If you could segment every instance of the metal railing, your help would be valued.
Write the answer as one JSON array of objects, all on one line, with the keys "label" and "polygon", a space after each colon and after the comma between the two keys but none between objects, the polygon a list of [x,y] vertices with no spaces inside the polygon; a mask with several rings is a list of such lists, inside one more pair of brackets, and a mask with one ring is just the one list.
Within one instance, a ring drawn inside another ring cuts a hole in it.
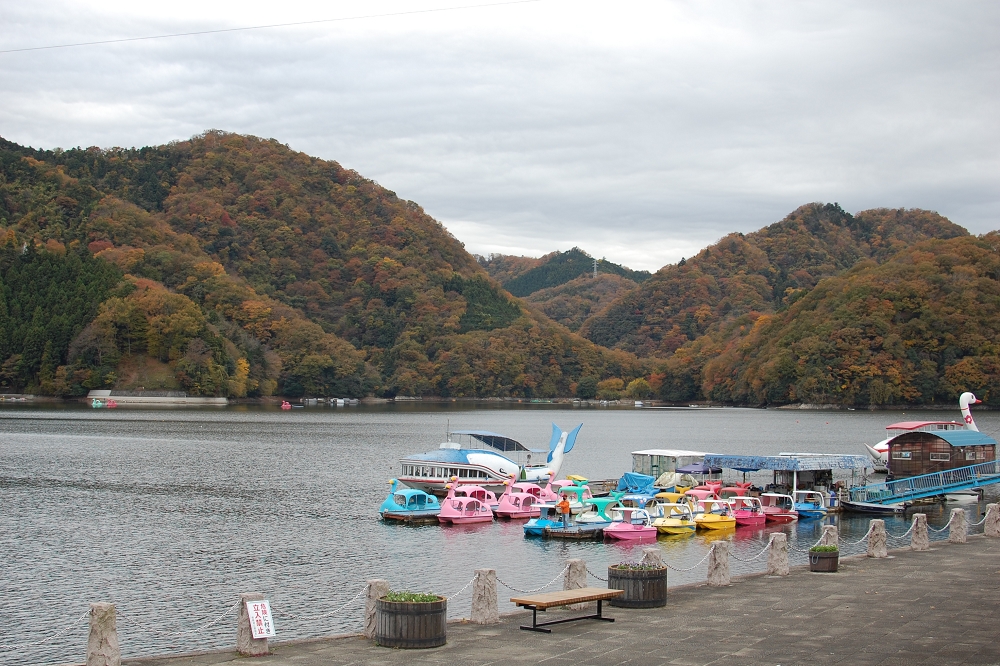
[{"label": "metal railing", "polygon": [[858,487],[849,490],[850,501],[885,504],[929,497],[951,491],[975,488],[1000,482],[1000,461],[991,461],[969,466]]}]

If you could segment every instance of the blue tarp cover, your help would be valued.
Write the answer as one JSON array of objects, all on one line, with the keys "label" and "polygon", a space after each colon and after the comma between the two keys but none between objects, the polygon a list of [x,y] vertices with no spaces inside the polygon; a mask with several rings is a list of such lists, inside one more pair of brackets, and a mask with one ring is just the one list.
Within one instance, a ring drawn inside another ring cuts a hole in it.
[{"label": "blue tarp cover", "polygon": [[709,454],[704,459],[708,465],[743,471],[772,470],[802,471],[832,469],[863,469],[872,465],[871,461],[868,456],[843,454],[792,456],[748,456]]},{"label": "blue tarp cover", "polygon": [[652,486],[655,481],[655,477],[631,472],[626,472],[620,479],[616,491],[625,491],[632,494],[653,494],[659,492]]}]

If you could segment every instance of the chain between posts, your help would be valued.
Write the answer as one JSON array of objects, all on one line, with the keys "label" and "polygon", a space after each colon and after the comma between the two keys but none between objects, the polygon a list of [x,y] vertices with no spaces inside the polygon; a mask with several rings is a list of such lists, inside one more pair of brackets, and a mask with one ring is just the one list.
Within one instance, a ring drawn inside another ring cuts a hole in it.
[{"label": "chain between posts", "polygon": [[600,581],[604,582],[608,582],[608,578],[603,578],[594,573],[587,566],[587,573],[591,576]]},{"label": "chain between posts", "polygon": [[455,598],[467,589],[473,582],[479,578],[479,574],[477,573],[459,590],[451,595],[445,598],[451,599]]},{"label": "chain between posts", "polygon": [[789,545],[790,549],[800,553],[808,553],[810,550],[812,548],[819,545],[822,542],[823,538],[822,535],[813,545],[808,548],[804,549],[800,549],[796,547]]},{"label": "chain between posts", "polygon": [[691,571],[699,566],[706,561],[715,549],[715,544],[713,544],[709,550],[701,560],[692,566],[688,568],[676,568],[667,563],[666,562],[666,566],[670,569],[677,572],[686,572]]},{"label": "chain between posts", "polygon": [[530,590],[523,590],[513,587],[497,577],[497,582],[503,586],[515,592],[522,594],[528,594],[537,592],[550,586],[558,580],[569,568],[569,563],[560,572],[560,573],[548,583],[538,588]]},{"label": "chain between posts", "polygon": [[0,644],[0,650],[18,650],[38,646],[60,637],[68,633],[74,628],[76,624],[90,615],[91,611],[89,609],[79,617],[69,623],[65,628],[54,634],[45,638],[36,641],[18,644]]},{"label": "chain between posts", "polygon": [[129,617],[120,611],[116,612],[117,618],[122,620],[126,623],[131,624],[151,633],[164,637],[170,638],[183,636],[199,632],[212,627],[220,622],[239,608],[241,602],[237,601],[222,614],[215,619],[193,629],[174,632],[167,632],[151,627]]},{"label": "chain between posts", "polygon": [[909,526],[908,530],[901,535],[894,535],[886,531],[887,538],[898,539],[903,539],[909,535],[913,530],[917,521],[911,521],[910,528]]},{"label": "chain between posts", "polygon": [[986,519],[986,515],[984,514],[983,518],[979,521],[975,523],[970,523],[969,526],[972,527],[978,526],[983,524],[984,523]]},{"label": "chain between posts", "polygon": [[851,542],[843,542],[847,545],[857,545],[865,541],[871,534],[874,528],[874,524],[870,524],[869,530],[865,534],[860,540]]},{"label": "chain between posts", "polygon": [[[366,584],[354,597],[336,609],[326,614],[310,618],[313,621],[327,618],[335,615],[343,610],[355,601],[361,596],[367,592],[369,585]],[[290,619],[306,619],[301,616],[286,612],[281,613],[278,609],[272,608],[273,613],[277,615],[281,615]]]},{"label": "chain between posts", "polygon": [[758,554],[753,557],[748,559],[744,559],[737,556],[733,553],[730,553],[730,557],[737,561],[745,563],[750,563],[756,560],[766,553],[771,547],[772,543],[770,540],[765,546]]}]

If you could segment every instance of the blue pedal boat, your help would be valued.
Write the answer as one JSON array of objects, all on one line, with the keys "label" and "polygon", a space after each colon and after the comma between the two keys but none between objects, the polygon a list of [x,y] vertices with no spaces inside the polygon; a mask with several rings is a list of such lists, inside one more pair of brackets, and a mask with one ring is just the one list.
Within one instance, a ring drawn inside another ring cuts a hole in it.
[{"label": "blue pedal boat", "polygon": [[387,520],[416,523],[422,522],[437,523],[437,517],[441,510],[441,505],[436,497],[421,490],[401,487],[397,479],[391,479],[390,484],[390,491],[386,499],[380,507],[379,512],[381,519]]},{"label": "blue pedal boat", "polygon": [[544,531],[546,528],[557,529],[563,529],[563,523],[561,519],[556,516],[555,507],[550,505],[540,505],[540,516],[529,520],[524,524],[523,528],[525,536],[544,536]]},{"label": "blue pedal boat", "polygon": [[826,516],[828,512],[825,506],[825,499],[823,495],[816,491],[803,491],[799,490],[794,492],[794,508],[798,512],[800,520],[822,518]]}]

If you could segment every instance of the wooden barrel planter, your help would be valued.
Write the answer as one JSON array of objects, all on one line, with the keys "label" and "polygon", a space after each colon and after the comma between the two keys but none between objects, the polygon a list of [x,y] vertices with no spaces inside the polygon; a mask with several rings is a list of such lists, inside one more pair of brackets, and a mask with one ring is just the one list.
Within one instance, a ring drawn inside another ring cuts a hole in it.
[{"label": "wooden barrel planter", "polygon": [[839,552],[821,552],[809,551],[809,566],[811,572],[837,572],[839,564]]},{"label": "wooden barrel planter", "polygon": [[667,606],[667,568],[643,569],[620,568],[612,565],[608,567],[608,588],[624,590],[624,594],[607,602],[611,605],[617,607],[636,608],[650,608]]},{"label": "wooden barrel planter", "polygon": [[447,599],[440,597],[438,601],[428,602],[397,602],[380,599],[376,600],[376,623],[375,642],[380,646],[415,649],[436,647],[446,644],[447,606]]}]

